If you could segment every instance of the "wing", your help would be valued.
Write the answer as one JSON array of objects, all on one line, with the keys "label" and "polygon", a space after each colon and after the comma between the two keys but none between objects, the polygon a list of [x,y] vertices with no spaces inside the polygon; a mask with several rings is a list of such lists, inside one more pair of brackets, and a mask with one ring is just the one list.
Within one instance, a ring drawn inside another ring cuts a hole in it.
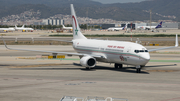
[{"label": "wing", "polygon": [[156,51],[159,50],[163,50],[168,49],[175,48],[179,46],[178,39],[178,35],[176,34],[175,46],[167,47],[155,49],[147,50],[150,52]]},{"label": "wing", "polygon": [[[69,43],[73,43],[73,41],[62,40],[54,39],[47,39],[45,40],[56,41],[65,42]],[[36,39],[35,38],[35,40],[36,40]],[[44,40],[44,39],[43,38],[43,40]]]},{"label": "wing", "polygon": [[6,43],[3,37],[2,38],[2,39],[6,48],[10,50],[14,50],[25,51],[38,52],[43,52],[57,54],[61,54],[69,56],[84,56],[88,55],[96,58],[106,58],[100,55],[95,55],[85,54],[77,53],[63,52],[49,51],[38,50],[34,50],[20,49],[16,49],[7,47]]}]

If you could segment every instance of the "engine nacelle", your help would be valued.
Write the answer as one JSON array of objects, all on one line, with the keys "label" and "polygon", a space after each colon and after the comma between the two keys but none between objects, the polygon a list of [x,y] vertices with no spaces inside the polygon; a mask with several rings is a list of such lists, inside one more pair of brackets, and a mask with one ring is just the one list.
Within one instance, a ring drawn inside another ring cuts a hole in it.
[{"label": "engine nacelle", "polygon": [[82,66],[87,67],[91,67],[91,68],[95,67],[96,63],[96,59],[90,56],[85,56],[81,58],[80,63]]}]

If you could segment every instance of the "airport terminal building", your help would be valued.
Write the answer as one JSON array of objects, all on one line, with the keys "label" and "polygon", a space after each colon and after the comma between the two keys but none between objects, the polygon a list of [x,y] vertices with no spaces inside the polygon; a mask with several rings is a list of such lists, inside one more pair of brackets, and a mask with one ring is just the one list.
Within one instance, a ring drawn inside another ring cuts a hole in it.
[{"label": "airport terminal building", "polygon": [[[171,23],[167,22],[168,23],[164,22],[162,24],[162,29],[180,29],[180,23],[172,22]],[[134,29],[134,30],[138,28],[138,26],[151,26],[149,25],[154,26],[156,26],[160,23],[150,23],[152,24],[148,23],[135,23],[131,24],[128,24],[128,28],[130,28]],[[111,27],[123,27],[126,25],[124,24],[102,24],[102,29],[107,29]]]},{"label": "airport terminal building", "polygon": [[43,19],[42,24],[45,25],[64,25],[64,20],[60,19]]}]

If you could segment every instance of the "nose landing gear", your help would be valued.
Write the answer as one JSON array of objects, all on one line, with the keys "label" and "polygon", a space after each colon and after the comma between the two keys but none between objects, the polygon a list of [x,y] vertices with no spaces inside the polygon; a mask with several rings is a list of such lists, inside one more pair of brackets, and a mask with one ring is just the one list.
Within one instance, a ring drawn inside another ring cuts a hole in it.
[{"label": "nose landing gear", "polygon": [[137,73],[141,73],[141,66],[136,66],[136,71]]}]

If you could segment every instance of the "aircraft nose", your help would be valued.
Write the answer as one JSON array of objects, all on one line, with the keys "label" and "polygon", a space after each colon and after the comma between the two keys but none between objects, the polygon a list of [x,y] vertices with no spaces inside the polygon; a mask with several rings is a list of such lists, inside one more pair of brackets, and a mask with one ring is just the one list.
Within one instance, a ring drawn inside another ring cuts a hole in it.
[{"label": "aircraft nose", "polygon": [[144,55],[144,60],[145,58],[148,62],[150,59],[150,57],[149,53],[147,53]]}]

